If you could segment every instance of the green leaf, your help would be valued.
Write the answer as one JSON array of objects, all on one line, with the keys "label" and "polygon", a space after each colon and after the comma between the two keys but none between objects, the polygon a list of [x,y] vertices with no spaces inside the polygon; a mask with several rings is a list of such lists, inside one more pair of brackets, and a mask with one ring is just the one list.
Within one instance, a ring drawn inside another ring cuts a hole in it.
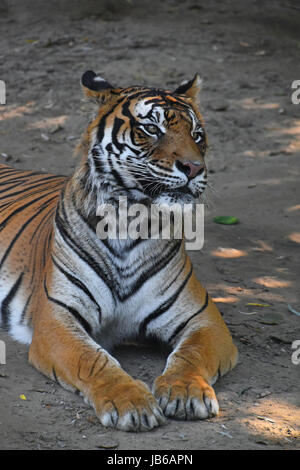
[{"label": "green leaf", "polygon": [[228,225],[231,225],[239,223],[239,219],[235,217],[231,216],[218,216],[214,218],[214,222],[216,223]]}]

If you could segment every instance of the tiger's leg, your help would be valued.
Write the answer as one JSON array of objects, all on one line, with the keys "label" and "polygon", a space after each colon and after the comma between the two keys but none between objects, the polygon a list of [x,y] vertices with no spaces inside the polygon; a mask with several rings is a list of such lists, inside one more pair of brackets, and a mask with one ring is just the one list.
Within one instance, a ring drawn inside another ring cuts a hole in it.
[{"label": "tiger's leg", "polygon": [[130,377],[113,357],[96,343],[92,339],[72,316],[58,305],[46,302],[44,307],[34,322],[34,333],[29,352],[29,361],[40,371],[57,382],[64,387],[81,393],[88,402],[93,406],[100,421],[104,426],[116,428],[127,431],[144,431],[149,430],[161,424],[165,421],[163,414],[154,397],[145,384]]},{"label": "tiger's leg", "polygon": [[174,329],[167,342],[172,345],[173,350],[169,357],[163,374],[156,379],[154,385],[154,394],[166,416],[178,419],[204,419],[216,415],[219,410],[218,402],[214,391],[211,385],[216,381],[218,377],[223,375],[235,366],[237,361],[237,349],[233,343],[231,336],[217,308],[199,282],[193,277],[188,285],[187,297],[196,297],[200,300],[198,310],[189,313]]}]

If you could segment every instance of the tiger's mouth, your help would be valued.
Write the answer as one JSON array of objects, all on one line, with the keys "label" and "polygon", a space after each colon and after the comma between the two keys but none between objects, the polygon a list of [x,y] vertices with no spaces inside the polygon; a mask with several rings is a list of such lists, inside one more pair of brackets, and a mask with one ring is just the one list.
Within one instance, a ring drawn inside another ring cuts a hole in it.
[{"label": "tiger's mouth", "polygon": [[162,192],[160,196],[165,196],[173,202],[190,204],[191,203],[196,203],[199,199],[204,190],[205,189],[197,190],[196,192],[192,191],[190,187],[187,185],[185,185],[180,187],[169,189],[171,188],[168,188],[164,191]]},{"label": "tiger's mouth", "polygon": [[207,183],[202,181],[198,186],[194,180],[176,185],[167,183],[148,174],[143,174],[137,171],[132,171],[133,181],[139,185],[141,191],[149,201],[155,202],[164,200],[173,203],[177,202],[181,204],[188,203],[194,203],[198,202],[201,195],[204,191]]},{"label": "tiger's mouth", "polygon": [[203,192],[205,188],[200,188],[193,192],[188,183],[177,187],[171,187],[165,184],[161,183],[157,184],[150,188],[148,184],[143,187],[144,192],[148,197],[154,201],[162,200],[166,200],[175,203],[196,203]]},{"label": "tiger's mouth", "polygon": [[174,189],[170,191],[169,189],[169,191],[174,195],[178,194],[179,195],[192,195],[193,197],[193,194],[191,190],[188,186],[189,185],[185,185]]}]

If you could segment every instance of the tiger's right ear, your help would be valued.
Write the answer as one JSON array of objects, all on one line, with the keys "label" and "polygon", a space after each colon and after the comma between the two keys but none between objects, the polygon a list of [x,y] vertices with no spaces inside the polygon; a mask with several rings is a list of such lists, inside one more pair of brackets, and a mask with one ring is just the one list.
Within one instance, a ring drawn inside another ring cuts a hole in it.
[{"label": "tiger's right ear", "polygon": [[112,96],[112,90],[116,93],[121,89],[117,89],[104,79],[96,74],[94,71],[89,70],[82,75],[81,82],[85,96],[88,98],[94,99],[100,103],[104,103],[108,101]]}]

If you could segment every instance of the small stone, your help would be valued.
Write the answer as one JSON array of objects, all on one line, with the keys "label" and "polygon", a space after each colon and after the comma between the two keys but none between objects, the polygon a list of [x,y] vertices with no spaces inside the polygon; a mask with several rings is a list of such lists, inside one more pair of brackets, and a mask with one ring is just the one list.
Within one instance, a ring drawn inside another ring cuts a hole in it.
[{"label": "small stone", "polygon": [[270,314],[266,314],[262,317],[257,320],[259,323],[269,325],[275,325],[280,324],[283,320],[283,316],[277,313],[268,313]]},{"label": "small stone", "polygon": [[104,440],[103,438],[103,441],[97,444],[96,447],[98,448],[109,449],[113,449],[118,447],[119,446],[119,442],[115,440],[106,439]]}]

